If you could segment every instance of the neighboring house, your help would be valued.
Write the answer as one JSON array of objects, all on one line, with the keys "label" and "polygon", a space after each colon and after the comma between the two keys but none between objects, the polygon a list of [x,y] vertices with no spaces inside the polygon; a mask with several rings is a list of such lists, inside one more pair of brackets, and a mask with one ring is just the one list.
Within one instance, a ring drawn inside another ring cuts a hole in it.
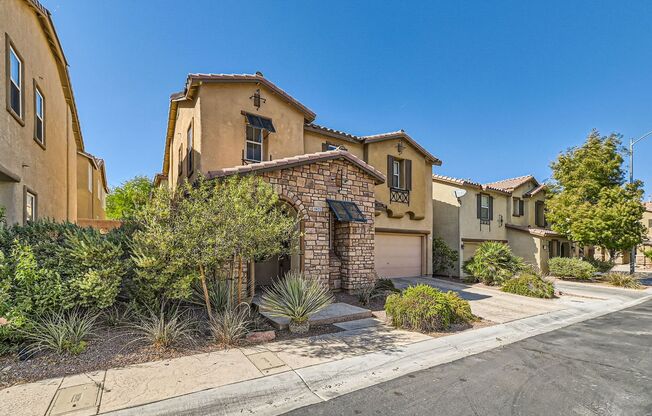
[{"label": "neighboring house", "polygon": [[300,269],[320,279],[334,289],[354,289],[375,279],[375,273],[383,277],[424,275],[431,273],[432,202],[430,180],[433,165],[442,164],[402,130],[373,136],[359,136],[313,124],[316,114],[264,77],[260,72],[252,75],[192,74],[188,76],[184,90],[171,97],[162,174],[156,175],[155,184],[165,184],[173,189],[182,181],[195,179],[200,173],[212,178],[240,174],[255,173],[274,185],[283,200],[301,215],[303,235],[301,253],[291,258],[281,258],[255,264],[256,281],[263,284],[291,269]]},{"label": "neighboring house", "polygon": [[0,119],[0,205],[5,206],[8,224],[21,223],[39,218],[49,217],[61,221],[76,221],[78,217],[77,172],[78,152],[84,152],[84,145],[66,60],[49,12],[37,0],[1,0],[0,5],[0,34],[3,38],[0,44],[0,76],[4,77],[0,85],[0,95],[5,97],[5,108]]},{"label": "neighboring house", "polygon": [[648,268],[652,267],[652,261],[644,255],[644,251],[652,250],[652,201],[644,202],[645,210],[642,221],[644,226],[647,228],[647,234],[644,242],[638,248],[637,259],[637,264],[642,266]]},{"label": "neighboring house", "polygon": [[82,151],[77,151],[77,211],[78,219],[82,219],[105,220],[106,196],[109,191],[106,175],[104,160]]},{"label": "neighboring house", "polygon": [[433,236],[441,237],[451,248],[458,250],[461,259],[452,274],[458,277],[463,276],[462,265],[473,256],[481,243],[488,241],[495,241],[509,244],[515,255],[523,257],[526,262],[535,266],[544,273],[548,271],[547,259],[557,256],[569,257],[577,255],[579,250],[574,244],[549,229],[545,216],[545,187],[530,175],[485,184],[433,174],[432,178],[433,196]]}]

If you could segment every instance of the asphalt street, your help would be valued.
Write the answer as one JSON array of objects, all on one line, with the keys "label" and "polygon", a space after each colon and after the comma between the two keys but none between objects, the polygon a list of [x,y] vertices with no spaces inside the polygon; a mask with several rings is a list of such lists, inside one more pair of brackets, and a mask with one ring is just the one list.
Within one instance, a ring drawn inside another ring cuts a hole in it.
[{"label": "asphalt street", "polygon": [[652,415],[652,300],[637,306],[590,320],[453,362],[418,372],[348,394],[329,401],[298,409],[288,414],[293,415],[492,415],[564,415]]}]

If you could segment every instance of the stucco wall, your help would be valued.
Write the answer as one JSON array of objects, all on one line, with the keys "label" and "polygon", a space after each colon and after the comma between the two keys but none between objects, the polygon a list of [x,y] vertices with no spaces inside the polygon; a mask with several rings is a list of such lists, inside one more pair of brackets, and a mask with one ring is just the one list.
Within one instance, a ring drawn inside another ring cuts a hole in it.
[{"label": "stucco wall", "polygon": [[[62,83],[53,53],[35,14],[23,0],[2,0],[0,4],[0,65],[2,108],[0,118],[0,165],[22,179],[19,183],[11,182],[0,182],[0,203],[7,208],[7,218],[10,223],[23,223],[23,190],[26,186],[38,195],[38,217],[49,217],[59,220],[76,220],[76,145],[72,129],[71,115],[63,93]],[[22,58],[24,75],[23,82],[23,125],[6,110],[6,57],[8,53],[6,46],[6,33]],[[36,81],[45,99],[45,149],[34,140],[34,85]]]},{"label": "stucco wall", "polygon": [[[433,209],[432,207],[433,229],[433,237],[440,237],[451,248],[455,250],[459,253],[461,252],[460,233],[460,203],[453,193],[457,187],[441,183],[433,182],[432,187]],[[453,277],[459,277],[461,274],[461,261],[452,272]]]},{"label": "stucco wall", "polygon": [[507,236],[510,247],[515,255],[523,258],[525,262],[536,267],[540,271],[547,273],[547,264],[548,254],[544,247],[547,243],[547,240],[534,236],[524,231],[512,229],[508,229]]}]

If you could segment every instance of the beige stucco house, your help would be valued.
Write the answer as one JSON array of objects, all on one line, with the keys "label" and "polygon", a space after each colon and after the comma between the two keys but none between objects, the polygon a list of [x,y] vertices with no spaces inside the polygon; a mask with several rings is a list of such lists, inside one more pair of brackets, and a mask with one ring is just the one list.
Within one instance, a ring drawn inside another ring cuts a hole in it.
[{"label": "beige stucco house", "polygon": [[106,198],[109,191],[106,175],[105,164],[104,160],[96,157],[84,151],[77,151],[77,193],[78,219],[105,220]]},{"label": "beige stucco house", "polygon": [[195,179],[199,174],[214,178],[237,174],[258,174],[273,185],[281,196],[302,218],[303,237],[300,254],[291,258],[274,259],[256,264],[253,268],[258,283],[265,283],[289,269],[300,269],[317,277],[334,289],[353,289],[379,276],[417,276],[431,273],[432,193],[431,180],[432,166],[442,163],[403,131],[364,136],[347,133],[315,124],[315,113],[259,73],[253,74],[191,74],[187,78],[184,90],[171,97],[162,173],[156,176],[155,183],[166,185],[173,189],[182,181]]},{"label": "beige stucco house", "polygon": [[[0,84],[0,94],[4,97],[5,109],[0,117],[0,205],[5,208],[7,222],[11,224],[47,217],[59,220],[75,221],[87,213],[86,209],[77,205],[85,199],[78,195],[78,154],[86,154],[66,60],[49,12],[37,0],[2,0],[0,4],[0,34],[3,38],[0,44],[0,73],[4,80]],[[103,216],[103,209],[90,210],[88,215]],[[103,172],[103,186],[106,191],[106,176]]]},{"label": "beige stucco house", "polygon": [[546,187],[530,175],[483,184],[467,180],[438,175],[432,175],[433,211],[433,235],[441,238],[452,248],[459,251],[460,257],[458,265],[452,272],[453,276],[459,277],[463,275],[462,264],[472,257],[480,244],[486,241],[495,241],[507,243],[515,254],[545,273],[548,269],[547,262],[549,258],[556,256],[576,256],[580,249],[561,236],[549,229],[545,216],[545,199]]},{"label": "beige stucco house", "polygon": [[642,223],[647,229],[647,233],[645,241],[638,247],[636,260],[638,265],[645,268],[652,268],[652,261],[644,255],[644,251],[652,250],[652,201],[644,202],[645,210],[643,216]]}]

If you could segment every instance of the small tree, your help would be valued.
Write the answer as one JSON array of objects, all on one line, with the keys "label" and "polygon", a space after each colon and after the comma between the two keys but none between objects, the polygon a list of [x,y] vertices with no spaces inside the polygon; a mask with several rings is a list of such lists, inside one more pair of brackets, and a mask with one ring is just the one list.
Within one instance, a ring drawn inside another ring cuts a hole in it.
[{"label": "small tree", "polygon": [[152,189],[152,183],[150,179],[144,176],[137,176],[124,182],[120,186],[113,188],[107,196],[106,203],[106,214],[107,218],[121,220],[133,217],[136,211],[144,207],[149,199]]},{"label": "small tree", "polygon": [[454,269],[459,259],[459,255],[457,251],[450,248],[442,238],[434,236],[432,244],[433,274],[446,273],[447,271],[450,275],[450,271]]},{"label": "small tree", "polygon": [[623,149],[621,143],[621,136],[614,134],[602,136],[594,129],[582,146],[572,148],[560,155],[551,165],[555,182],[551,188],[551,194],[546,203],[547,217],[553,229],[566,237],[583,245],[594,245],[608,249],[613,258],[616,251],[631,249],[642,241],[645,230],[641,222],[644,208],[640,201],[643,195],[642,184],[639,180],[633,184],[625,184],[623,165]]}]

